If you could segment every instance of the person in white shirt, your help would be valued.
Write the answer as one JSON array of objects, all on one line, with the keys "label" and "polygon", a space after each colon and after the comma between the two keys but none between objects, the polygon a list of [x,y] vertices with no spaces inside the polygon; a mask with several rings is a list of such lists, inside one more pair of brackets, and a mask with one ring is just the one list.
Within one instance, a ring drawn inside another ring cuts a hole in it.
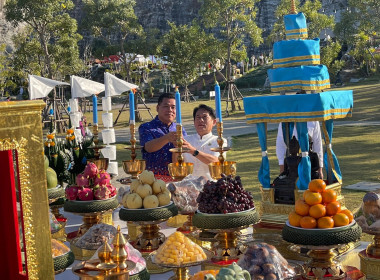
[{"label": "person in white shirt", "polygon": [[[313,152],[318,153],[319,165],[319,174],[321,175],[321,179],[323,179],[323,171],[322,173],[323,165],[323,152],[320,125],[318,121],[314,121],[310,122],[307,122],[308,135],[312,138],[313,146]],[[278,160],[280,168],[280,173],[284,172],[284,160],[286,156],[286,148],[287,150],[286,144],[284,141],[282,129],[282,122],[279,125],[276,142],[276,153]],[[294,127],[292,136],[294,136],[298,139],[296,127]]]},{"label": "person in white shirt", "polygon": [[[187,148],[188,152],[183,154],[185,162],[189,162],[194,164],[193,175],[197,177],[204,176],[208,179],[211,179],[208,164],[219,161],[218,160],[219,153],[211,151],[211,148],[218,148],[217,136],[212,134],[212,130],[216,123],[215,111],[207,105],[201,104],[193,110],[194,125],[197,132],[196,134],[185,136],[183,142],[183,148]],[[224,139],[223,147],[227,146],[227,141]],[[173,157],[173,162],[176,161],[175,154]]]}]

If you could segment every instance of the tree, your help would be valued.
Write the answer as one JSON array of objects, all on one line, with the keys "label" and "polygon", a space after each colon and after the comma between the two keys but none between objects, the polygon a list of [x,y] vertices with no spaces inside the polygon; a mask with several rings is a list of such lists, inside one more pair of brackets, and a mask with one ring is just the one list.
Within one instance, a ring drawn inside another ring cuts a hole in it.
[{"label": "tree", "polygon": [[211,45],[214,40],[213,35],[208,35],[194,22],[190,25],[184,25],[176,26],[174,23],[168,22],[171,29],[164,37],[164,46],[162,55],[167,56],[167,60],[169,65],[169,69],[172,77],[176,83],[185,87],[185,100],[190,102],[189,95],[188,84],[197,77],[197,73],[200,66],[208,52],[207,51],[209,45]]},{"label": "tree", "polygon": [[135,0],[84,0],[84,4],[85,18],[84,16],[82,27],[90,31],[94,36],[102,38],[110,45],[113,45],[116,41],[119,46],[119,50],[122,56],[127,80],[130,80],[130,65],[129,61],[135,59],[132,57],[128,57],[126,49],[126,40],[128,36],[135,35],[141,35],[143,31],[142,27],[138,22],[137,18],[134,12]]},{"label": "tree", "polygon": [[219,49],[224,49],[223,57],[227,65],[226,80],[228,85],[227,98],[227,114],[228,112],[228,100],[230,100],[232,111],[235,111],[235,100],[238,100],[234,94],[234,84],[231,78],[232,74],[231,59],[235,58],[239,61],[246,56],[245,43],[245,39],[249,38],[254,46],[258,46],[262,43],[262,39],[261,35],[262,31],[255,23],[256,11],[255,4],[257,0],[204,0],[200,10],[202,21],[206,28],[210,28],[215,37],[218,38]]},{"label": "tree", "polygon": [[378,35],[380,31],[380,2],[377,0],[366,0],[356,1],[348,0],[349,5],[346,11],[342,15],[342,19],[340,23],[337,23],[334,31],[338,38],[347,44],[351,50],[349,52],[362,67],[366,75],[369,75],[371,67],[377,68],[379,57],[376,56],[374,52],[379,43],[379,39]]},{"label": "tree", "polygon": [[[298,11],[304,13],[306,18],[308,30],[308,34],[309,38],[315,38],[319,37],[321,32],[325,29],[332,29],[334,26],[334,16],[328,16],[318,12],[322,7],[322,3],[318,0],[312,1],[308,0],[301,6],[299,6],[299,1],[295,0],[295,5]],[[272,44],[277,41],[284,40],[286,39],[285,33],[284,16],[290,13],[291,3],[292,0],[282,0],[275,11],[275,15],[278,20],[276,21],[270,34],[268,37],[268,43]]]},{"label": "tree", "polygon": [[[29,66],[35,64],[39,64],[39,75],[54,78],[59,72],[62,76],[69,73],[65,71],[75,72],[79,70],[81,66],[79,58],[78,41],[82,38],[77,32],[77,22],[67,12],[74,7],[72,1],[68,0],[6,0],[5,11],[6,19],[16,26],[21,23],[25,23],[31,28],[27,28],[26,32],[15,40],[22,38],[23,42],[18,42],[24,46],[23,53],[25,57],[29,57]],[[31,73],[35,72],[33,67],[26,66],[25,70]],[[31,61],[32,56],[35,60]],[[22,50],[18,49],[19,53]]]}]

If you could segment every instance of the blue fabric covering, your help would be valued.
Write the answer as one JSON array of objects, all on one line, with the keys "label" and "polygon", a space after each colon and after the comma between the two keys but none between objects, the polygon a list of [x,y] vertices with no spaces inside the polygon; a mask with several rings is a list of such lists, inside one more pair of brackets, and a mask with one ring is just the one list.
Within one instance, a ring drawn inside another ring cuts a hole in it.
[{"label": "blue fabric covering", "polygon": [[341,91],[330,91],[314,94],[281,95],[269,96],[247,97],[243,98],[245,114],[246,114],[247,123],[268,122],[272,122],[276,123],[280,122],[303,121],[319,121],[342,118],[352,114],[353,102],[353,94],[352,90],[343,90]]},{"label": "blue fabric covering", "polygon": [[[328,134],[331,142],[333,126],[332,120],[342,118],[352,114],[353,102],[353,94],[352,90],[345,90],[343,91],[331,91],[314,94],[282,95],[278,96],[270,96],[248,97],[243,99],[247,123],[256,123],[257,127],[261,150],[266,152],[267,146],[266,126],[263,124],[269,122],[275,123],[280,122],[297,122],[297,132],[300,145],[302,151],[307,153],[309,148],[307,126],[307,121],[325,121]],[[311,168],[310,159],[308,156],[302,158],[299,168],[299,178],[297,185],[299,189],[306,189],[310,180],[310,170]],[[259,179],[263,187],[267,188],[270,181],[268,157],[262,157],[262,163],[259,172]],[[341,176],[338,162],[334,154],[333,156],[334,160],[335,173]]]},{"label": "blue fabric covering", "polygon": [[307,34],[307,27],[305,15],[303,13],[299,13],[297,14],[293,14],[285,15],[284,18],[286,37],[287,40],[294,39],[306,39],[308,35]]},{"label": "blue fabric covering", "polygon": [[293,40],[281,41],[274,43],[273,48],[273,68],[286,67],[301,65],[320,65],[320,42],[319,38],[317,38],[313,40]]},{"label": "blue fabric covering", "polygon": [[[269,188],[270,186],[270,173],[269,160],[267,155],[263,156],[262,155],[262,160],[259,171],[258,176],[258,178],[260,182],[264,188]],[[266,152],[267,150],[267,124],[265,123],[257,123],[257,133],[258,131],[260,145],[262,152]]]},{"label": "blue fabric covering", "polygon": [[320,91],[327,88],[330,88],[330,83],[328,70],[325,65],[317,65],[315,66],[302,66],[282,68],[272,69],[268,69],[268,75],[271,87],[272,92],[303,90],[307,91],[314,90]]},{"label": "blue fabric covering", "polygon": [[[299,163],[298,168],[298,173],[299,177],[297,181],[297,185],[298,189],[303,190],[304,190],[308,189],[308,185],[311,180],[311,165],[310,158],[307,154],[307,156],[302,156],[301,162]],[[299,144],[302,152],[308,152],[309,150],[309,144],[308,135],[307,122],[298,122],[296,126]]]},{"label": "blue fabric covering", "polygon": [[[333,131],[333,120],[328,120],[325,122],[325,126],[328,136],[329,139],[327,139],[324,136],[327,149],[325,153],[324,154],[324,165],[326,169],[328,177],[328,178],[327,178],[329,182],[334,182],[336,181],[341,182],[342,176],[338,160],[332,148],[331,143],[332,145]],[[329,172],[328,173],[329,168],[333,170],[332,175],[331,173],[332,178],[329,178]],[[329,157],[331,154],[333,164],[331,167]]]},{"label": "blue fabric covering", "polygon": [[[289,144],[293,134],[294,126],[294,122],[283,122],[281,123],[282,125],[282,129],[284,142],[288,147],[288,143]],[[286,131],[287,127],[286,129],[286,126],[289,125],[289,132],[288,139],[285,138],[287,138]]]}]

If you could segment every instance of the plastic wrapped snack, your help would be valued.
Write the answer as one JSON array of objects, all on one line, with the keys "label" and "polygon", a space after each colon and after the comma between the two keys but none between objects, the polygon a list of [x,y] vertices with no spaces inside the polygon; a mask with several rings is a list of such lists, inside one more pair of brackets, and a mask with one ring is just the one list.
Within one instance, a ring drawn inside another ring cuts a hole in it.
[{"label": "plastic wrapped snack", "polygon": [[[133,270],[129,272],[129,275],[133,275],[139,273],[145,269],[146,267],[146,262],[139,251],[132,246],[128,241],[125,246],[125,250],[126,250],[128,256],[127,260],[134,262],[136,266]],[[98,259],[98,251],[90,258],[93,259]],[[113,249],[113,245],[111,240],[109,240],[109,244]],[[101,251],[101,248],[97,249]]]},{"label": "plastic wrapped snack", "polygon": [[361,227],[364,232],[372,234],[380,234],[380,194],[373,192],[368,192],[363,198],[362,204],[359,210],[356,214],[356,221]]},{"label": "plastic wrapped snack", "polygon": [[165,242],[159,247],[155,256],[155,263],[160,264],[179,266],[183,264],[195,263],[206,260],[207,256],[201,247],[193,242],[182,233],[177,231],[169,236]]},{"label": "plastic wrapped snack", "polygon": [[52,256],[53,258],[58,257],[65,254],[71,250],[63,243],[55,239],[53,239],[51,240],[52,246]]},{"label": "plastic wrapped snack", "polygon": [[97,224],[93,226],[84,234],[84,235],[79,238],[75,244],[75,246],[76,246],[83,249],[91,250],[95,250],[99,248],[103,243],[105,238],[112,239],[116,234],[116,228],[110,225],[106,224]]},{"label": "plastic wrapped snack", "polygon": [[181,213],[194,213],[198,208],[197,198],[204,185],[207,181],[207,178],[202,176],[200,177],[194,177],[193,175],[189,175],[181,181],[173,183],[169,183],[168,186],[169,191],[172,193],[172,199],[175,204]]},{"label": "plastic wrapped snack", "polygon": [[293,268],[288,264],[287,260],[282,257],[275,247],[266,243],[251,243],[248,247],[244,254],[239,258],[238,264],[242,269],[248,270],[253,280],[263,280],[269,279],[273,280],[280,279],[285,279],[295,275]]}]

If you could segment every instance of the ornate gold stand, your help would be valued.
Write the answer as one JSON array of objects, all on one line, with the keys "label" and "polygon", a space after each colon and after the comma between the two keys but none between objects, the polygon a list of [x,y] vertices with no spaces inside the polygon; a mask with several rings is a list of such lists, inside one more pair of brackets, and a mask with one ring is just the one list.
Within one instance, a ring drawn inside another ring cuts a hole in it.
[{"label": "ornate gold stand", "polygon": [[186,280],[190,279],[189,270],[187,267],[182,267],[178,268],[175,268],[174,271],[174,276],[170,277],[169,280]]},{"label": "ornate gold stand", "polygon": [[334,250],[334,246],[322,247],[318,247],[310,246],[309,249],[308,255],[312,259],[304,265],[305,272],[303,274],[304,279],[344,279],[347,275],[342,265],[335,259],[337,254]]},{"label": "ornate gold stand", "polygon": [[221,174],[236,176],[236,162],[232,161],[225,161],[223,154],[225,152],[230,150],[230,148],[228,147],[223,147],[224,142],[223,137],[223,122],[217,122],[217,131],[218,135],[217,142],[219,147],[217,148],[211,148],[212,151],[219,152],[218,161],[219,162],[214,162],[209,164],[209,168],[210,174],[213,179],[217,179],[221,178]]},{"label": "ornate gold stand", "polygon": [[380,235],[378,234],[373,236],[373,241],[366,249],[366,254],[371,257],[380,258]]},{"label": "ornate gold stand", "polygon": [[376,279],[379,277],[380,273],[380,236],[378,233],[365,231],[366,233],[374,235],[372,243],[368,245],[368,246],[364,252],[364,250],[359,253],[360,260],[361,266],[361,271],[363,271],[367,277],[367,279]]},{"label": "ornate gold stand", "polygon": [[130,132],[131,136],[130,140],[131,146],[125,148],[131,150],[131,160],[129,160],[123,161],[123,168],[125,173],[130,174],[133,179],[136,179],[139,174],[144,170],[145,170],[146,164],[145,160],[136,160],[136,149],[141,149],[141,146],[136,146],[135,129],[135,125],[134,123],[130,123],[129,128],[130,126]]},{"label": "ornate gold stand", "polygon": [[217,254],[211,258],[213,262],[220,262],[218,261],[231,262],[236,261],[239,257],[245,250],[246,246],[239,242],[238,239],[240,235],[240,229],[230,229],[226,230],[221,230],[215,237],[217,242],[213,244],[213,251]]},{"label": "ornate gold stand", "polygon": [[140,251],[145,252],[151,252],[157,250],[161,244],[165,241],[165,235],[159,232],[160,230],[158,223],[164,222],[162,221],[159,221],[155,222],[149,222],[139,223],[141,226],[141,233],[137,238],[136,242],[133,246]]},{"label": "ornate gold stand", "polygon": [[366,275],[367,279],[378,279],[378,278],[380,274],[380,258],[375,258],[368,255],[364,249],[363,251],[359,252],[360,263],[361,271]]},{"label": "ornate gold stand", "polygon": [[182,153],[187,151],[187,149],[182,148],[183,144],[182,135],[182,126],[181,124],[177,124],[176,128],[177,138],[177,148],[170,149],[170,152],[174,153],[178,153],[177,159],[177,163],[170,163],[168,166],[169,173],[172,178],[177,181],[180,181],[187,176],[193,172],[193,163],[189,163],[185,162],[184,161]]}]

